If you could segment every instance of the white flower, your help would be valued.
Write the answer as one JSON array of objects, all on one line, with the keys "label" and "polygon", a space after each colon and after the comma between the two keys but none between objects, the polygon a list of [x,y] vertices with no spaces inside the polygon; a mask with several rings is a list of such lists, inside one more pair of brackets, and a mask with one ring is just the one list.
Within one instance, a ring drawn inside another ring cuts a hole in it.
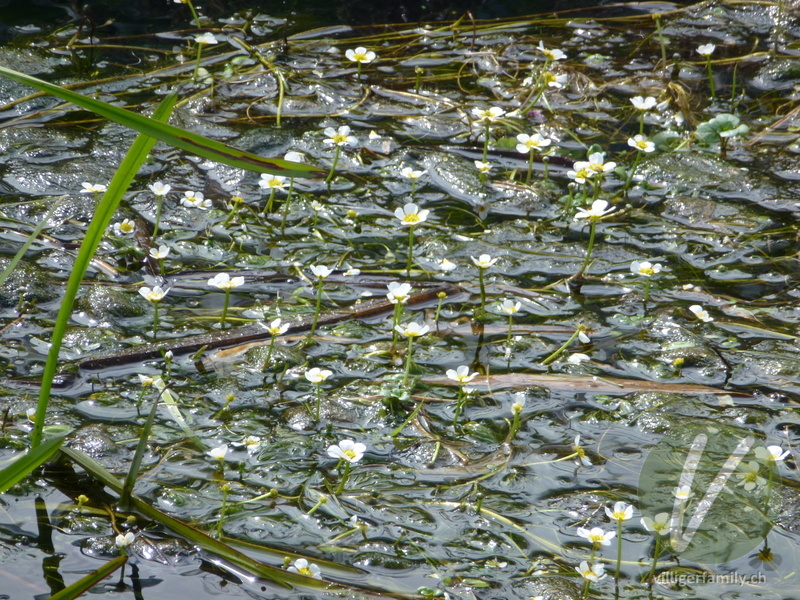
[{"label": "white flower", "polygon": [[439,264],[439,268],[444,272],[448,272],[456,269],[457,265],[445,257]]},{"label": "white flower", "polygon": [[157,248],[149,248],[149,256],[154,259],[159,260],[163,260],[169,255],[170,249],[167,245],[161,245]]},{"label": "white flower", "polygon": [[566,359],[568,363],[576,365],[591,360],[589,356],[583,353],[573,353]]},{"label": "white flower", "polygon": [[161,300],[165,297],[169,290],[165,290],[158,286],[153,287],[155,288],[143,287],[138,290],[143,297],[151,302],[157,302]]},{"label": "white flower", "polygon": [[516,400],[511,407],[512,413],[516,415],[521,413],[524,407],[526,402],[526,398],[524,393],[519,392],[514,395]]},{"label": "white flower", "polygon": [[407,338],[413,338],[425,335],[430,329],[427,324],[420,324],[414,321],[407,323],[404,327],[398,324],[395,328],[396,331]]},{"label": "white flower", "polygon": [[696,50],[701,56],[710,56],[714,52],[716,47],[714,44],[710,43],[698,46]]},{"label": "white flower", "polygon": [[578,338],[580,342],[586,344],[590,343],[591,340],[587,334],[582,331],[581,330],[578,334]]},{"label": "white flower", "polygon": [[82,182],[82,189],[79,193],[102,193],[107,190],[107,186],[103,184],[94,184],[87,182]]},{"label": "white flower", "polygon": [[516,150],[520,153],[526,154],[532,151],[536,151],[540,152],[552,143],[549,138],[545,138],[538,134],[532,136],[522,133],[515,136],[519,143],[516,145]]},{"label": "white flower", "polygon": [[428,171],[424,170],[415,170],[410,167],[404,167],[401,171],[402,176],[415,181],[419,179],[423,175]]},{"label": "white flower", "polygon": [[410,284],[404,283],[390,282],[387,286],[388,290],[387,297],[392,304],[405,304],[409,297],[412,289]]},{"label": "white flower", "polygon": [[582,561],[578,567],[576,567],[576,571],[586,580],[592,582],[596,582],[606,577],[605,569],[603,563],[598,563],[590,567],[587,561]]},{"label": "white flower", "polygon": [[184,196],[181,200],[181,205],[192,208],[197,208],[202,210],[206,210],[211,207],[212,203],[209,199],[204,199],[204,195],[200,192],[189,191],[185,191]]},{"label": "white flower", "polygon": [[600,219],[606,215],[614,211],[614,207],[608,207],[608,202],[604,200],[595,200],[592,204],[591,208],[587,210],[582,208],[577,209],[578,213],[574,217],[575,220],[588,219]]},{"label": "white flower", "polygon": [[346,461],[352,464],[359,462],[362,458],[366,449],[365,445],[361,443],[357,443],[349,439],[341,440],[338,445],[331,445],[327,450],[327,454],[331,457]]},{"label": "white flower", "polygon": [[128,532],[124,535],[120,534],[115,537],[115,543],[116,547],[120,548],[124,548],[132,544],[135,539],[135,534]]},{"label": "white flower", "polygon": [[268,327],[268,330],[272,336],[278,336],[284,334],[288,330],[290,326],[288,323],[282,324],[280,318],[277,318],[271,322]]},{"label": "white flower", "polygon": [[789,450],[784,451],[781,446],[771,445],[765,448],[759,447],[755,449],[755,454],[757,458],[764,460],[768,459],[776,462],[784,460],[790,454]]},{"label": "white flower", "polygon": [[651,96],[644,98],[641,96],[637,96],[630,99],[630,101],[636,109],[643,111],[649,111],[657,105],[657,99]]},{"label": "white flower", "polygon": [[537,48],[548,60],[553,61],[562,60],[566,58],[566,54],[562,51],[558,49],[550,49],[546,48],[541,40]]},{"label": "white flower", "polygon": [[218,41],[212,32],[206,32],[202,34],[195,35],[194,40],[197,44],[206,45],[213,45],[218,43]]},{"label": "white flower", "polygon": [[474,163],[477,169],[482,173],[487,173],[491,171],[492,165],[488,162],[478,161],[480,160],[475,160]]},{"label": "white flower", "polygon": [[425,221],[430,211],[426,209],[420,209],[416,203],[406,203],[403,208],[398,208],[394,211],[394,215],[401,221],[401,225],[406,226],[413,226]]},{"label": "white flower", "polygon": [[491,107],[487,109],[481,109],[476,107],[471,110],[477,121],[492,122],[496,121],[506,113],[501,107]]},{"label": "white flower", "polygon": [[229,450],[228,445],[222,445],[209,450],[207,453],[210,457],[220,461],[224,460]]},{"label": "white flower", "polygon": [[160,182],[156,182],[149,185],[149,188],[154,195],[159,196],[165,196],[171,190],[171,186],[168,184],[164,184]]},{"label": "white flower", "polygon": [[763,487],[767,482],[765,478],[760,475],[761,465],[756,461],[750,461],[746,464],[743,462],[739,464],[737,472],[733,473],[742,479],[737,485],[741,486],[747,491],[751,491],[757,488]]},{"label": "white flower", "polygon": [[207,281],[209,286],[224,290],[230,290],[239,287],[244,284],[244,277],[242,276],[232,278],[226,273],[219,273]]},{"label": "white flower", "polygon": [[632,273],[646,277],[650,277],[662,271],[662,265],[657,263],[653,264],[648,261],[632,261],[630,268]]},{"label": "white flower", "polygon": [[590,458],[586,454],[585,449],[581,445],[581,438],[580,434],[575,436],[573,445],[572,447],[575,451],[579,458],[581,463],[585,466],[591,466],[592,464]]},{"label": "white flower", "polygon": [[562,74],[558,75],[554,73],[549,71],[542,72],[542,78],[548,87],[552,87],[556,89],[560,89],[564,87],[568,80],[567,74]]},{"label": "white flower", "polygon": [[345,145],[353,146],[359,143],[358,142],[357,138],[349,134],[351,130],[349,126],[344,125],[339,127],[338,130],[331,127],[329,127],[324,130],[324,134],[328,137],[323,142],[330,145],[347,146]]},{"label": "white flower", "polygon": [[265,174],[261,174],[258,184],[262,189],[283,189],[286,177],[273,175],[264,173]]},{"label": "white flower", "polygon": [[331,371],[327,369],[321,369],[318,367],[314,367],[305,372],[304,377],[305,375],[306,380],[316,385],[323,383],[326,380],[332,375]]},{"label": "white flower", "polygon": [[692,305],[688,308],[695,316],[698,319],[704,322],[711,322],[714,320],[702,306],[698,305]]},{"label": "white flower", "polygon": [[605,511],[608,517],[613,521],[622,522],[631,519],[633,515],[633,506],[625,504],[626,503],[620,501],[615,503],[612,510],[605,506]]},{"label": "white flower", "polygon": [[319,279],[324,279],[328,277],[332,273],[334,269],[328,267],[323,265],[314,265],[310,267],[310,269],[313,275]]},{"label": "white flower", "polygon": [[575,180],[576,183],[584,183],[596,174],[595,172],[589,169],[589,163],[586,161],[576,161],[573,165],[573,169],[568,171],[567,174],[569,178]]},{"label": "white flower", "polygon": [[358,47],[354,50],[349,48],[345,53],[346,58],[353,62],[364,63],[364,64],[369,63],[375,60],[377,56],[374,51],[369,51],[363,47]]},{"label": "white flower", "polygon": [[644,136],[640,134],[638,134],[632,138],[628,138],[628,145],[641,152],[648,153],[655,151],[655,144]]},{"label": "white flower", "polygon": [[577,528],[577,535],[586,539],[594,545],[610,546],[612,540],[616,535],[616,531],[603,531],[600,527],[595,527],[590,529],[584,528]]},{"label": "white flower", "polygon": [[469,367],[465,365],[461,365],[455,369],[449,369],[445,372],[448,379],[458,382],[462,386],[468,383],[478,375],[478,372],[469,373]]},{"label": "white flower", "polygon": [[499,306],[499,310],[503,313],[507,315],[512,315],[517,313],[521,308],[521,302],[515,302],[510,299],[504,299],[502,303]]},{"label": "white flower", "polygon": [[605,156],[602,152],[595,152],[597,153],[590,154],[588,158],[588,169],[596,173],[603,173],[608,172],[616,168],[616,162],[604,162]]},{"label": "white flower", "polygon": [[683,501],[687,500],[692,494],[691,490],[689,486],[685,485],[686,486],[681,486],[677,487],[674,491],[674,496],[678,499]]},{"label": "white flower", "polygon": [[150,387],[155,385],[157,377],[154,377],[142,374],[137,374],[140,381],[140,385],[143,387]]},{"label": "white flower", "polygon": [[301,163],[305,161],[305,155],[302,153],[294,151],[289,151],[283,156],[286,161]]},{"label": "white flower", "polygon": [[322,579],[320,569],[315,563],[310,563],[305,559],[301,558],[296,560],[295,560],[292,566],[288,567],[287,571],[316,579]]},{"label": "white flower", "polygon": [[481,269],[488,269],[496,263],[498,259],[497,257],[493,258],[487,254],[482,254],[477,258],[471,256],[471,259],[475,266]]},{"label": "white flower", "polygon": [[252,435],[244,437],[243,444],[250,450],[256,449],[260,445],[262,440],[258,436]]},{"label": "white flower", "polygon": [[113,230],[116,236],[125,236],[133,232],[135,228],[135,224],[133,220],[129,219],[124,219],[121,223],[114,223]]},{"label": "white flower", "polygon": [[671,525],[671,519],[668,513],[664,512],[656,515],[654,520],[648,517],[642,517],[641,523],[648,532],[655,533],[659,535],[663,535],[669,532]]}]

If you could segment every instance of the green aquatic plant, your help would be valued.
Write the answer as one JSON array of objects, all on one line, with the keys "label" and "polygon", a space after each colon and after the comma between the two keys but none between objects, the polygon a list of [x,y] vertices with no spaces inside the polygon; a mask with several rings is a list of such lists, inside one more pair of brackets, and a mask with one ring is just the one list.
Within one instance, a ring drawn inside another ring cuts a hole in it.
[{"label": "green aquatic plant", "polygon": [[741,123],[741,119],[736,115],[728,113],[722,113],[705,122],[701,123],[697,128],[695,132],[696,137],[700,143],[707,146],[718,143],[720,146],[720,152],[722,156],[726,155],[728,140],[732,138],[747,135],[751,129],[745,124]]}]

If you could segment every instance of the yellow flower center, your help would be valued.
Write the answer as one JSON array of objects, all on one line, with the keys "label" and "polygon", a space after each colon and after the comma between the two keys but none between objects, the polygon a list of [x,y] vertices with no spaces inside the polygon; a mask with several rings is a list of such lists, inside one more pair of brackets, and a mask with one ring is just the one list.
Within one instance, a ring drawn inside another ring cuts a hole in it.
[{"label": "yellow flower center", "polygon": [[369,60],[366,54],[364,53],[359,52],[355,52],[353,56],[353,60],[360,62],[368,61]]},{"label": "yellow flower center", "polygon": [[411,213],[407,214],[403,217],[403,223],[408,224],[418,224],[421,220],[418,213]]},{"label": "yellow flower center", "polygon": [[544,72],[542,76],[543,80],[546,85],[549,85],[550,83],[557,82],[557,77],[554,73],[550,72]]},{"label": "yellow flower center", "polygon": [[655,269],[651,267],[646,268],[644,267],[640,267],[639,272],[644,275],[651,275],[655,274]]},{"label": "yellow flower center", "polygon": [[583,168],[576,172],[576,178],[581,178],[585,179],[590,178],[592,174],[588,169],[584,168]]},{"label": "yellow flower center", "polygon": [[638,149],[645,150],[647,147],[647,142],[644,140],[640,140],[635,142]]},{"label": "yellow flower center", "polygon": [[356,454],[353,450],[347,449],[342,451],[345,456],[351,461],[355,459],[357,455]]},{"label": "yellow flower center", "polygon": [[302,568],[298,569],[299,574],[310,577],[314,576],[313,575],[310,569],[306,568]]},{"label": "yellow flower center", "polygon": [[332,136],[333,141],[337,144],[343,144],[347,142],[347,136],[343,134],[339,133],[337,133]]}]

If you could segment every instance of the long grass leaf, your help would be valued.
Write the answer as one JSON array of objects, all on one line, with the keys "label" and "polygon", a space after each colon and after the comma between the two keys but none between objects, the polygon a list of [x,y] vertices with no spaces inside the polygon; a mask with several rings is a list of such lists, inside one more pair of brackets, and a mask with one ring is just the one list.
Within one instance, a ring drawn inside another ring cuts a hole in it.
[{"label": "long grass leaf", "polygon": [[15,460],[12,464],[0,471],[0,493],[5,491],[21,480],[51,457],[59,448],[63,441],[63,437],[56,437],[46,442],[31,450],[26,454]]},{"label": "long grass leaf", "polygon": [[[36,447],[40,443],[52,386],[58,364],[58,358],[64,335],[72,313],[73,304],[88,266],[125,192],[155,143],[156,139],[140,133],[136,138],[109,184],[96,209],[74,263],[54,326],[47,359],[42,377],[42,384],[38,401],[34,426],[31,436],[32,447]],[[154,113],[154,120],[167,120],[177,100],[177,94],[171,93],[161,102]]]},{"label": "long grass leaf", "polygon": [[239,168],[289,177],[318,177],[324,175],[322,171],[308,165],[277,159],[264,158],[255,154],[233,148],[225,144],[168,124],[153,118],[149,118],[58,86],[4,67],[0,67],[0,73],[13,80],[56,96],[118,123],[169,144],[205,158]]},{"label": "long grass leaf", "polygon": [[[398,597],[406,598],[419,596],[383,592],[349,584],[333,583],[323,580],[318,580],[291,572],[259,562],[226,544],[183,522],[149,505],[134,495],[131,495],[131,505],[135,510],[166,527],[201,548],[257,576],[269,579],[284,587],[296,587],[315,590],[325,590],[332,593],[351,593],[355,590],[375,598]],[[61,448],[64,454],[113,491],[121,493],[123,484],[100,464],[81,451],[71,448]]]},{"label": "long grass leaf", "polygon": [[101,567],[60,591],[52,595],[48,600],[73,600],[77,598],[92,587],[110,575],[124,565],[127,560],[127,556],[120,556],[113,559]]},{"label": "long grass leaf", "polygon": [[126,477],[123,488],[121,493],[120,504],[124,509],[129,505],[132,492],[136,481],[152,427],[159,403],[158,398],[154,401],[149,414],[143,427],[137,447]]},{"label": "long grass leaf", "polygon": [[47,224],[49,220],[67,196],[62,196],[56,200],[37,226],[36,226],[20,249],[0,275],[0,285],[5,280],[24,256],[27,251]]}]

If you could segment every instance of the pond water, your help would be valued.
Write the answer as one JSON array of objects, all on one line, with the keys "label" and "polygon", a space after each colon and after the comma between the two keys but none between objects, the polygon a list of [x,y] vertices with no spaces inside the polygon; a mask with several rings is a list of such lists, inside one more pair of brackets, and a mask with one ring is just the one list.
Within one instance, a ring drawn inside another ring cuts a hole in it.
[{"label": "pond water", "polygon": [[[192,595],[196,598],[448,597],[453,599],[702,598],[786,598],[797,590],[800,302],[796,283],[800,202],[796,97],[800,86],[796,9],[788,3],[730,2],[681,8],[665,3],[519,19],[367,27],[332,26],[283,36],[283,20],[264,15],[204,18],[197,29],[188,10],[180,27],[147,34],[69,27],[20,29],[0,51],[0,64],[148,116],[172,89],[180,93],[171,124],[262,156],[281,158],[292,151],[320,175],[276,181],[157,143],[120,204],[78,296],[44,423],[45,438],[66,434],[67,454],[0,496],[0,599],[47,598],[121,555],[114,539],[131,532],[127,564],[90,589],[94,596],[153,599]],[[0,212],[4,268],[43,218],[47,225],[0,287],[2,466],[28,448],[49,341],[76,252],[102,194],[86,186],[108,184],[137,134],[7,78],[0,78]],[[124,481],[153,403],[158,403],[130,508],[118,505],[119,489],[100,469]],[[361,47],[377,56],[358,64],[345,53]],[[208,283],[222,272],[234,279],[230,291]],[[157,285],[168,292],[159,302],[145,295]],[[200,32],[213,33],[214,44],[195,41]],[[389,283],[402,302],[388,303]],[[669,531],[650,531],[665,517]]]}]

